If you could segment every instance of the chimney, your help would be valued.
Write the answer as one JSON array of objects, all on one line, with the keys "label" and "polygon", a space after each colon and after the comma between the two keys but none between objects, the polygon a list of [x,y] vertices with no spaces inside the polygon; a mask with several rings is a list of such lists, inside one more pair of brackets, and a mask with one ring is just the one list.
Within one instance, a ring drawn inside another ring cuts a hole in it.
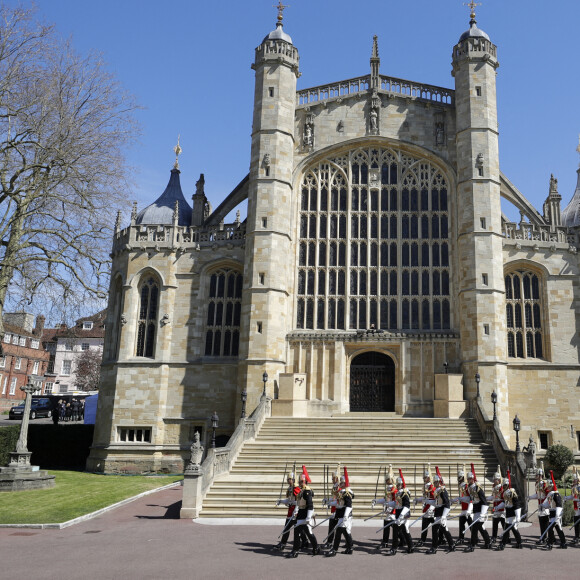
[{"label": "chimney", "polygon": [[45,316],[41,315],[38,315],[36,319],[35,326],[33,333],[36,336],[40,337],[42,336],[45,323]]}]

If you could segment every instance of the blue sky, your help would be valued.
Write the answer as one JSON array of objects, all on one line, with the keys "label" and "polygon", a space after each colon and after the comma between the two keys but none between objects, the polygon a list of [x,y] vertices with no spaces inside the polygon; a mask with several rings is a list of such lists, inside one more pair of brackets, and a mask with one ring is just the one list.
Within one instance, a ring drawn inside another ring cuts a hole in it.
[{"label": "blue sky", "polygon": [[[180,133],[183,152],[180,158],[181,178],[185,196],[190,199],[200,173],[205,173],[206,191],[215,208],[248,172],[254,81],[251,65],[255,48],[276,23],[275,0],[234,1],[176,0],[37,0],[40,16],[55,25],[63,36],[71,36],[79,52],[100,51],[119,80],[145,108],[137,114],[144,131],[127,155],[135,171],[131,199],[137,199],[141,210],[164,190],[174,158],[173,148]],[[576,151],[580,129],[580,54],[577,31],[580,20],[580,2],[573,0],[513,2],[504,0],[483,0],[477,11],[478,26],[487,32],[498,47],[498,102],[501,170],[541,212],[552,172],[558,179],[564,208],[575,190],[579,157]],[[462,32],[468,28],[469,10],[460,0],[398,2],[381,0],[345,1],[289,0],[283,24],[301,54],[299,89],[367,74],[373,34],[378,34],[382,74],[453,88],[450,53]]]}]

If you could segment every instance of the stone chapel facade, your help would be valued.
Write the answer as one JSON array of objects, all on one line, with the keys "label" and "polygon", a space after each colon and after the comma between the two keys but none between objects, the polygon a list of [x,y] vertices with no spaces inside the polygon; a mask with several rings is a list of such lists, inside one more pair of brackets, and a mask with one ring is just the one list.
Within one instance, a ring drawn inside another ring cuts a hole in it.
[{"label": "stone chapel facade", "polygon": [[[352,412],[389,412],[412,416],[463,416],[478,388],[491,417],[491,391],[497,394],[497,416],[506,441],[512,438],[511,420],[519,414],[523,441],[531,434],[542,443],[562,442],[578,452],[580,429],[578,336],[580,320],[579,258],[580,184],[569,207],[561,213],[557,182],[553,177],[541,215],[500,171],[496,98],[497,48],[473,19],[452,50],[454,90],[382,75],[376,36],[373,43],[369,75],[298,91],[299,52],[283,29],[280,13],[276,27],[255,50],[255,93],[250,172],[213,212],[199,180],[191,209],[181,190],[177,160],[162,197],[139,213],[134,207],[130,225],[122,230],[119,217],[113,241],[113,264],[97,424],[88,468],[96,471],[157,470],[181,471],[196,429],[207,444],[214,410],[220,417],[219,435],[231,435],[240,416],[242,391],[246,391],[248,414],[257,404],[265,386],[274,415],[327,416]],[[454,374],[461,390],[443,400],[434,390],[437,375]],[[521,210],[521,222],[511,223],[501,214],[501,196]],[[247,199],[247,220],[224,224],[224,218]]]}]

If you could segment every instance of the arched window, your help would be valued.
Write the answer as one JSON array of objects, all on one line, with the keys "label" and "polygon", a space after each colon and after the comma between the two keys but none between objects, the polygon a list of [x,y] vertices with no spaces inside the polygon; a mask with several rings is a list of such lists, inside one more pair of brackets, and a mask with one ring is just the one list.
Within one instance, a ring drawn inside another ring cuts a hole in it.
[{"label": "arched window", "polygon": [[[377,322],[384,330],[438,330],[451,328],[450,298],[452,289],[451,282],[448,200],[448,181],[442,171],[429,161],[399,150],[388,148],[371,147],[354,149],[338,157],[329,158],[313,165],[305,172],[300,189],[300,200],[296,318],[296,327],[300,329],[326,329],[331,330],[362,329]],[[310,224],[319,224],[317,237],[312,235],[313,229]]]},{"label": "arched window", "polygon": [[206,326],[205,356],[238,356],[241,312],[242,292],[243,279],[242,274],[229,268],[222,268],[210,274]]},{"label": "arched window", "polygon": [[543,309],[540,289],[542,281],[540,275],[535,272],[527,270],[516,270],[505,275],[506,299],[506,316],[508,357],[521,358],[544,358]]},{"label": "arched window", "polygon": [[136,355],[140,357],[154,358],[155,354],[155,344],[157,331],[158,317],[159,293],[159,283],[156,278],[150,275],[145,277],[139,288],[140,301],[137,325],[137,340]]}]

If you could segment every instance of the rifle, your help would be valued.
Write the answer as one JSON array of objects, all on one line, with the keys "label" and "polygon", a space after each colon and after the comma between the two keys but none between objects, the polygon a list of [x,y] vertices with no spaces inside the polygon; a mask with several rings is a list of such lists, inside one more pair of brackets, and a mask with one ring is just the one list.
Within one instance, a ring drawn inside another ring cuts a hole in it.
[{"label": "rifle", "polygon": [[282,498],[282,494],[284,483],[286,478],[287,462],[286,462],[284,470],[284,473],[281,485],[279,496],[278,504],[279,504]]}]

